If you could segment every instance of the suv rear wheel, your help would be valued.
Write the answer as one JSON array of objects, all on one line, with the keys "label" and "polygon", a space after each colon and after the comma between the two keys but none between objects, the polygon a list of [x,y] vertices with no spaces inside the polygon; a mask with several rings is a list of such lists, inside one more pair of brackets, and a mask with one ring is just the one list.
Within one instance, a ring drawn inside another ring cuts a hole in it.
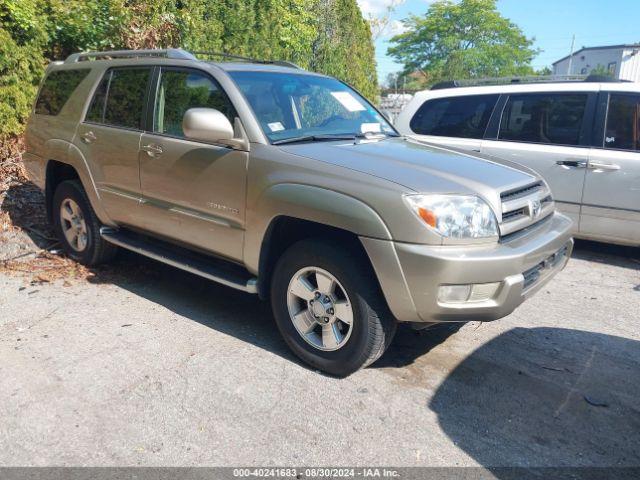
[{"label": "suv rear wheel", "polygon": [[76,180],[69,180],[60,183],[56,189],[53,199],[53,220],[55,232],[63,248],[68,256],[78,262],[88,266],[100,264],[112,259],[117,251],[117,247],[103,240],[100,235],[100,229],[101,225],[90,204],[82,185]]},{"label": "suv rear wheel", "polygon": [[372,363],[382,355],[394,336],[397,321],[390,314],[368,263],[357,254],[335,246],[325,240],[306,240],[294,244],[279,259],[274,272],[271,293],[272,308],[279,329],[287,343],[296,355],[309,364],[328,373],[339,376],[346,376]]}]

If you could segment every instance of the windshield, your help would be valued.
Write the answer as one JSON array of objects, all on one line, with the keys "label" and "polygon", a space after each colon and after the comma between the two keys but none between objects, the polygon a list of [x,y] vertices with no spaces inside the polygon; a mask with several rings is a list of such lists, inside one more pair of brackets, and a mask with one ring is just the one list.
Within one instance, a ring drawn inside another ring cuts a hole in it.
[{"label": "windshield", "polygon": [[395,130],[362,96],[336,79],[312,75],[270,72],[240,71],[228,72],[245,96],[253,110],[263,130],[271,142],[283,142],[287,139],[328,136],[357,136],[370,133],[379,134],[396,135]]}]

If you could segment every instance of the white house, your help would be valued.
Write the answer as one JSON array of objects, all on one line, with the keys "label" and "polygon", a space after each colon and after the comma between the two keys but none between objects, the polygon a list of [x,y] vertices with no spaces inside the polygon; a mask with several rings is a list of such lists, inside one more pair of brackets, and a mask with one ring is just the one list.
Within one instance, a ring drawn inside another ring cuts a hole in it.
[{"label": "white house", "polygon": [[603,67],[613,76],[618,79],[640,82],[640,44],[626,44],[622,45],[591,47],[584,47],[577,51],[572,55],[567,56],[553,63],[553,75],[588,75],[594,69],[599,66]]}]

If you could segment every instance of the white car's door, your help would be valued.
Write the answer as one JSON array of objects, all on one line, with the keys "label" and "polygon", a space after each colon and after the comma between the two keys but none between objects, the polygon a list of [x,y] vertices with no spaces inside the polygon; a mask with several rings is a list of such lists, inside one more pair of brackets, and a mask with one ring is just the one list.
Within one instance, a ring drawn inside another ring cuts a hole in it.
[{"label": "white car's door", "polygon": [[548,183],[559,209],[572,218],[574,222],[574,230],[578,229],[584,182],[589,156],[588,133],[590,116],[587,112],[590,102],[595,102],[595,94],[584,92],[565,92],[561,93],[519,93],[509,95],[502,112],[496,139],[484,139],[481,152],[528,166],[540,174]]},{"label": "white car's door", "polygon": [[488,94],[484,95],[464,95],[430,98],[418,105],[399,118],[398,127],[401,132],[419,140],[431,143],[460,149],[472,152],[480,152],[483,137],[494,107],[499,98],[499,94]]},{"label": "white car's door", "polygon": [[586,237],[636,245],[640,245],[640,93],[612,93],[607,98],[607,115],[601,117],[605,127],[598,142],[601,146],[592,149],[586,174],[580,225],[580,233]]}]

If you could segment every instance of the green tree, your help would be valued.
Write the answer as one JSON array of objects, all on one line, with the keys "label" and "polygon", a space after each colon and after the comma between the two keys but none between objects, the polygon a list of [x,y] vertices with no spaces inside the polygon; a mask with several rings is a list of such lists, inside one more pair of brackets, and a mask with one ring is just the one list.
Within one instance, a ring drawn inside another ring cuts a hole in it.
[{"label": "green tree", "polygon": [[46,63],[43,57],[43,51],[49,37],[45,25],[39,21],[37,12],[43,5],[37,0],[0,0],[0,138],[21,133],[30,112],[35,93]]},{"label": "green tree", "polygon": [[324,73],[334,76],[352,85],[368,98],[373,99],[378,95],[375,55],[369,22],[364,19],[358,6],[356,0],[316,0],[314,10],[317,14],[318,35],[313,43],[312,52],[309,68]]},{"label": "green tree", "polygon": [[354,86],[370,98],[378,96],[374,51],[369,24],[362,16],[356,0],[0,0],[0,139],[21,133],[30,112],[37,86],[49,61],[62,59],[74,52],[92,50],[181,47],[191,50],[215,51],[267,59],[280,59],[292,61],[305,68],[336,76]]},{"label": "green tree", "polygon": [[546,66],[539,70],[537,70],[535,71],[535,75],[542,76],[549,76],[553,74],[553,72],[551,68],[547,66]]},{"label": "green tree", "polygon": [[609,77],[613,78],[613,76],[611,72],[610,72],[608,68],[601,64],[598,64],[597,66],[592,69],[587,73],[590,75],[598,76]]},{"label": "green tree", "polygon": [[532,48],[533,40],[526,37],[520,29],[497,11],[496,0],[463,0],[456,2],[449,0],[441,0],[432,4],[426,14],[422,17],[414,15],[403,21],[407,31],[392,38],[388,54],[404,65],[405,73],[419,72],[427,83],[432,83],[442,80],[532,74],[533,70],[530,64],[537,51]]}]

